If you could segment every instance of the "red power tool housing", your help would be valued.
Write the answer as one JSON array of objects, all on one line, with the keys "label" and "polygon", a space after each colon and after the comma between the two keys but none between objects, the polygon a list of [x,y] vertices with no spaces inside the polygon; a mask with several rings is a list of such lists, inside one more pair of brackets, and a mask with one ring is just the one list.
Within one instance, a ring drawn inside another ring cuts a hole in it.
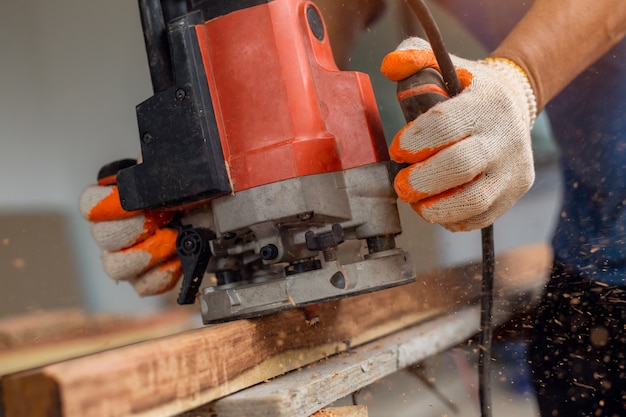
[{"label": "red power tool housing", "polygon": [[371,84],[366,74],[337,70],[320,11],[312,2],[303,0],[177,1],[139,0],[155,96],[136,106],[143,162],[119,172],[117,179],[124,209],[196,209],[180,223],[178,250],[185,272],[179,303],[193,303],[204,274],[213,274],[213,285],[204,289],[201,300],[205,323],[259,315],[287,308],[306,305],[410,282],[415,278],[407,254],[396,248],[393,238],[401,231],[388,169],[389,157]]}]

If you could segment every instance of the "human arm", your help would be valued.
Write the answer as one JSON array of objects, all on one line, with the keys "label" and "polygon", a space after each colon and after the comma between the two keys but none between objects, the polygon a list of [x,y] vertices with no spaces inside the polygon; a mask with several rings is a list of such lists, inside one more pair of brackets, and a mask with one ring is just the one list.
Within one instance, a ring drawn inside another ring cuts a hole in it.
[{"label": "human arm", "polygon": [[[529,188],[534,177],[530,144],[530,130],[538,107],[542,108],[547,101],[596,58],[592,56],[579,57],[571,43],[601,19],[596,12],[573,30],[578,35],[567,40],[567,21],[561,18],[556,19],[562,28],[557,39],[545,39],[545,34],[556,33],[545,7],[540,7],[541,13],[534,11],[541,4],[555,4],[548,0],[539,0],[514,31],[491,56],[487,61],[469,61],[454,57],[454,64],[470,77],[462,93],[448,102],[441,104],[409,124],[396,135],[390,149],[393,160],[411,164],[396,177],[395,186],[400,198],[408,202],[429,222],[439,223],[452,230],[469,230],[489,225],[516,202]],[[433,64],[429,45],[416,39],[405,42],[383,62],[382,72],[395,82]],[[618,33],[622,25],[614,25],[613,38],[606,34],[584,42],[586,50],[600,49],[599,55],[624,36]],[[538,51],[537,55],[526,61],[520,59],[524,54],[517,51]],[[608,0],[601,4],[605,14],[610,14],[607,4],[612,2]],[[519,28],[532,32],[532,36],[525,38]],[[576,3],[571,7],[581,13],[585,9]],[[533,33],[529,21],[538,26]],[[569,17],[575,16],[572,11],[567,11]],[[555,50],[556,46],[571,49]],[[526,102],[518,99],[525,94]],[[603,45],[609,37],[612,43]],[[552,64],[551,59],[560,61]]]},{"label": "human arm", "polygon": [[576,0],[536,0],[532,2],[517,0],[437,0],[436,3],[458,19],[473,33],[481,35],[480,40],[490,45],[498,45],[489,56],[507,58],[515,62],[526,71],[537,100],[537,106],[539,111],[581,72],[602,56],[626,35],[626,2],[619,0],[580,1]]},{"label": "human arm", "polygon": [[528,12],[499,46],[489,56],[510,59],[524,69],[535,95],[539,111],[581,72],[603,55],[626,35],[626,3],[622,0],[599,0],[594,2],[575,0],[536,0]]}]

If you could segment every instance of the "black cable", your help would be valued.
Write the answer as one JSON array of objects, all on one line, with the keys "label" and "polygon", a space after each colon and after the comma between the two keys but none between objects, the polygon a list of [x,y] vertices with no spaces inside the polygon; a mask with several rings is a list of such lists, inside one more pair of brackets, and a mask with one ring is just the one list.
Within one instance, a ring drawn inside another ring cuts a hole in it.
[{"label": "black cable", "polygon": [[490,381],[491,373],[493,322],[493,293],[495,260],[493,230],[493,224],[481,229],[482,253],[482,270],[481,293],[481,309],[480,326],[481,332],[479,338],[478,366],[479,382],[479,398],[481,415],[485,417],[492,417],[491,402],[491,385]]},{"label": "black cable", "polygon": [[166,24],[164,18],[161,0],[138,0],[144,38],[153,89],[155,94],[165,90],[173,84],[173,71]]},{"label": "black cable", "polygon": [[[493,224],[481,229],[482,257],[481,311],[480,324],[478,367],[479,379],[479,397],[481,416],[486,417],[492,417],[490,381],[491,371],[493,321],[492,317],[493,303],[493,292],[495,261],[493,231]],[[437,25],[428,8],[422,0],[404,0],[417,17],[428,39],[441,72],[445,84],[451,97],[459,94],[462,90],[462,86],[450,57],[448,53]]]},{"label": "black cable", "polygon": [[445,46],[443,39],[436,23],[426,4],[421,0],[404,0],[413,11],[420,23],[432,48],[433,53],[440,68],[442,76],[448,92],[451,97],[459,94],[463,89],[453,64]]}]

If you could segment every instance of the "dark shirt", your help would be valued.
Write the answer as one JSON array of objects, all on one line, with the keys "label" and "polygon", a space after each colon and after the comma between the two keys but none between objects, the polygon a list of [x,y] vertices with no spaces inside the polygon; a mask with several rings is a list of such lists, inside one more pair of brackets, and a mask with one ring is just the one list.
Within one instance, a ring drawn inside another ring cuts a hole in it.
[{"label": "dark shirt", "polygon": [[626,143],[626,41],[623,41],[583,73],[546,107],[555,137],[561,151],[560,162],[563,170],[564,190],[563,202],[553,239],[556,260],[593,279],[615,285],[626,285]]}]

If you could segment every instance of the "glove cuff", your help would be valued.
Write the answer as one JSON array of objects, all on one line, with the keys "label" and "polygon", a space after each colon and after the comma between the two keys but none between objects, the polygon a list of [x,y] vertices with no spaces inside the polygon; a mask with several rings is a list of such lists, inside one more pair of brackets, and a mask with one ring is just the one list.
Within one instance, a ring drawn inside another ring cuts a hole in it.
[{"label": "glove cuff", "polygon": [[525,101],[528,117],[529,128],[532,128],[537,116],[537,103],[535,95],[531,86],[529,78],[523,68],[513,61],[507,58],[497,57],[489,57],[484,60],[489,66],[503,75],[508,84],[512,86],[514,85],[521,86],[522,91]]}]

